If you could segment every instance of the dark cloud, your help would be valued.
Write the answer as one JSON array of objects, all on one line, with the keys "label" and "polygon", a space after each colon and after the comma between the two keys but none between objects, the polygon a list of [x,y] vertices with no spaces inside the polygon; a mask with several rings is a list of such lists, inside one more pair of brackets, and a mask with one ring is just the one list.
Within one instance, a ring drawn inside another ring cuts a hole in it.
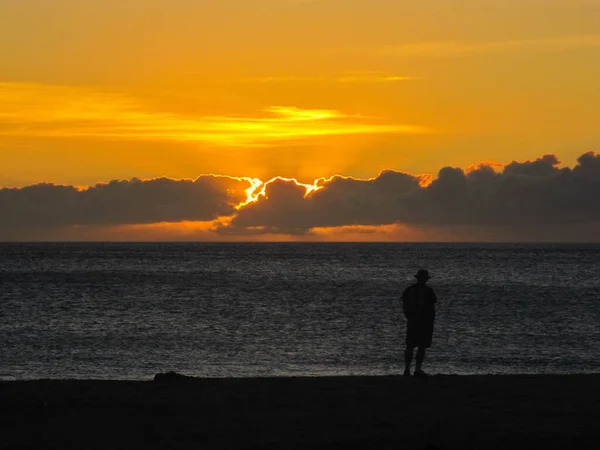
[{"label": "dark cloud", "polygon": [[267,198],[243,208],[229,226],[236,228],[263,227],[273,234],[274,230],[295,227],[298,234],[304,229],[350,225],[382,225],[399,223],[417,227],[479,227],[531,235],[532,231],[554,230],[553,235],[562,236],[569,232],[560,227],[576,227],[585,230],[590,239],[600,239],[600,232],[595,227],[581,225],[600,221],[600,154],[588,153],[581,156],[575,168],[561,168],[555,155],[546,155],[534,161],[511,162],[500,173],[485,165],[466,173],[462,169],[447,167],[441,169],[436,179],[428,187],[421,187],[418,178],[405,173],[386,171],[373,180],[358,180],[338,177],[323,184],[323,189],[304,198],[302,188],[287,186],[284,181],[270,185]]},{"label": "dark cloud", "polygon": [[116,181],[81,190],[74,187],[42,184],[19,189],[0,189],[0,239],[36,239],[45,236],[44,230],[76,226],[101,227],[128,224],[150,224],[158,222],[209,221],[222,216],[231,216],[212,231],[208,230],[201,236],[219,235],[221,239],[277,235],[309,237],[316,228],[348,227],[352,230],[373,226],[400,224],[407,229],[425,231],[429,234],[464,236],[460,239],[505,240],[600,240],[600,155],[590,152],[581,156],[574,168],[561,167],[555,155],[546,155],[533,161],[513,162],[498,170],[484,164],[465,171],[459,168],[444,167],[430,185],[422,186],[423,178],[387,169],[370,181],[339,176],[318,182],[321,189],[306,195],[306,188],[293,181],[276,179],[266,185],[264,196],[238,210],[234,206],[244,200],[249,181],[217,176],[202,176],[195,180],[174,180],[168,179]]},{"label": "dark cloud", "polygon": [[544,155],[544,156],[533,161],[519,162],[513,162],[505,166],[503,172],[504,175],[520,175],[536,177],[546,177],[554,175],[558,169],[556,167],[560,162],[555,155]]},{"label": "dark cloud", "polygon": [[18,189],[0,189],[0,230],[6,232],[27,229],[39,230],[80,225],[108,225],[143,224],[159,222],[202,221],[212,220],[220,216],[233,214],[235,205],[245,198],[244,189],[248,186],[247,182],[226,177],[202,176],[195,180],[174,180],[166,178],[146,180],[134,179],[123,181],[114,181],[80,190],[72,186],[63,186],[51,184],[39,184]]}]

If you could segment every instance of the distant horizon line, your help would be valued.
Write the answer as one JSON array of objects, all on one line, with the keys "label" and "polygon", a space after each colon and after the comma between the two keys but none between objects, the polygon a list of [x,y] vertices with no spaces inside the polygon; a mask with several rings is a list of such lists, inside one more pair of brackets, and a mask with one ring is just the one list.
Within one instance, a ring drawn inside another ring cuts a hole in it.
[{"label": "distant horizon line", "polygon": [[0,245],[27,244],[138,244],[209,244],[220,245],[257,244],[263,245],[276,244],[304,245],[359,244],[405,245],[446,245],[450,244],[477,245],[600,245],[600,241],[288,241],[284,240],[276,241],[254,241],[250,240],[246,241],[193,241],[171,240],[160,241],[156,240],[140,241],[88,241],[84,240],[74,241],[46,240],[48,241],[0,241]]}]

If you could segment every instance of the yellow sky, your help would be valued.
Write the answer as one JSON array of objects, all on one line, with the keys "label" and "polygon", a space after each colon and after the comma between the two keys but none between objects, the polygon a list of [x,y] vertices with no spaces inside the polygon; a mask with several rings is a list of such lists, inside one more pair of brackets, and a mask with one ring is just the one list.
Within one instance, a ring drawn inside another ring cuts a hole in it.
[{"label": "yellow sky", "polygon": [[399,0],[0,0],[0,186],[18,186],[44,181],[84,185],[116,178],[166,176],[178,178],[210,173],[268,178],[275,175],[297,177],[306,181],[336,173],[369,177],[388,167],[418,173],[435,172],[444,165],[465,166],[484,159],[503,162],[532,158],[543,153],[556,153],[568,165],[583,151],[598,148],[600,107],[600,0],[427,0],[418,2]]}]

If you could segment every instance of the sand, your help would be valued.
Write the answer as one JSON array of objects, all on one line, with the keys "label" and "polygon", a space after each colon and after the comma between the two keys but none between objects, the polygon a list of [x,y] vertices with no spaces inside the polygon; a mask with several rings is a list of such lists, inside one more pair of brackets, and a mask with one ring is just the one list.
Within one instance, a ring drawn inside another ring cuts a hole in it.
[{"label": "sand", "polygon": [[600,448],[600,375],[570,376],[434,376],[425,381],[413,378],[387,377],[266,378],[258,379],[175,379],[160,381],[98,381],[52,380],[0,382],[0,448],[79,448],[210,449],[249,448],[272,449],[408,449],[577,448]]}]

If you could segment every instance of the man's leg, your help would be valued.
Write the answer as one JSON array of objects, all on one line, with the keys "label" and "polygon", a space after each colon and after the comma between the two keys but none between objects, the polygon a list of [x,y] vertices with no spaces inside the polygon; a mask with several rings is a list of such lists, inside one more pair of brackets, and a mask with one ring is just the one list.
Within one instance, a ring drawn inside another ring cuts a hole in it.
[{"label": "man's leg", "polygon": [[410,373],[410,367],[413,357],[413,349],[411,346],[407,346],[405,352],[405,375]]},{"label": "man's leg", "polygon": [[417,373],[422,371],[422,366],[425,356],[425,347],[418,347],[417,353],[416,356],[416,369]]}]

